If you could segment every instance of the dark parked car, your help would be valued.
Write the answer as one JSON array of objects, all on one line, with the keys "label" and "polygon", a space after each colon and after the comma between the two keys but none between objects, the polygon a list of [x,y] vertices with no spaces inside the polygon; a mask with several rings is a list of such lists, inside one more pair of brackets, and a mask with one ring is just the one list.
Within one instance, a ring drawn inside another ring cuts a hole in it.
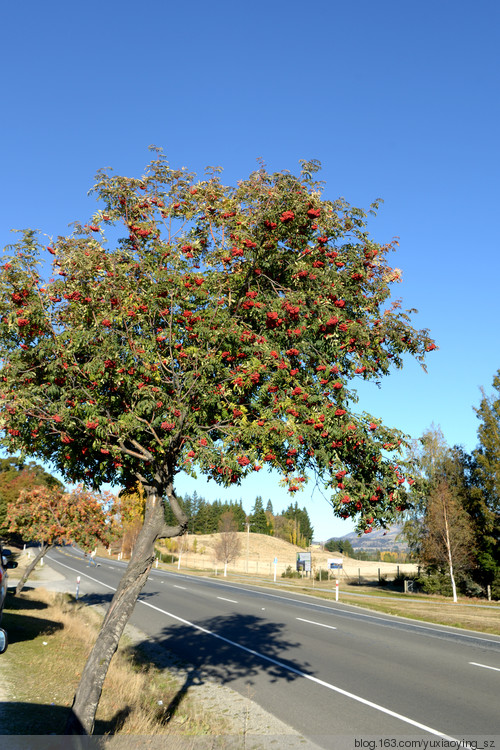
[{"label": "dark parked car", "polygon": [[[7,579],[8,581],[7,569],[17,568],[17,562],[11,560],[11,552],[3,547],[0,542],[0,621],[1,621],[7,589]],[[0,654],[6,650],[7,646],[7,633],[0,627]]]}]

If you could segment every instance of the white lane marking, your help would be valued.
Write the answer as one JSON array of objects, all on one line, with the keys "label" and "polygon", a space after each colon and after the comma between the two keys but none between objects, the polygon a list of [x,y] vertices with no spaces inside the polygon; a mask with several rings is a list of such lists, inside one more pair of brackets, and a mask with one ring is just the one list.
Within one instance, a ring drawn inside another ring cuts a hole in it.
[{"label": "white lane marking", "polygon": [[[63,567],[65,567],[72,571],[77,573],[78,575],[82,575],[91,580],[103,586],[114,591],[118,590],[116,588],[106,584],[99,580],[94,578],[86,573],[73,568],[57,560],[54,560],[55,563]],[[53,559],[52,557],[48,559]]]},{"label": "white lane marking", "polygon": [[[436,736],[441,737],[449,741],[458,742],[457,739],[398,713],[384,707],[317,678],[244,646],[202,627],[166,611],[144,600],[139,597],[138,602],[197,630],[213,637],[283,669],[293,673],[310,681],[347,697],[357,702],[379,711]],[[105,587],[116,591],[116,588],[103,583],[83,573],[88,578]],[[81,572],[62,563],[55,561],[60,565],[80,574]],[[461,747],[462,743],[457,744]]]},{"label": "white lane marking", "polygon": [[303,622],[316,625],[327,628],[336,630],[337,628],[333,626],[305,619],[296,617],[296,619]]},{"label": "white lane marking", "polygon": [[180,589],[186,590],[186,587],[181,586],[177,585],[174,584],[173,587]]},{"label": "white lane marking", "polygon": [[[499,645],[500,641],[480,637],[481,634],[472,636],[466,634],[459,631],[445,630],[446,626],[440,626],[437,624],[433,627],[418,625],[407,618],[400,618],[409,622],[412,628],[421,630],[425,630],[431,633],[454,635],[458,635],[462,638],[467,638],[482,642],[491,643]],[[371,614],[367,614],[345,610],[341,610],[314,602],[316,607],[325,609],[331,613],[341,613],[352,614],[356,617],[361,618],[369,618],[379,623],[385,624],[386,623],[392,624],[401,622],[397,619],[392,620],[382,617],[376,617],[375,611]],[[265,596],[276,599],[301,604],[308,607],[309,602],[282,596],[266,591]],[[68,568],[78,573],[81,572],[55,560],[53,561],[58,564]],[[223,584],[220,582],[211,581],[212,584],[224,585],[229,588],[237,588],[228,584]],[[253,589],[249,589],[251,593],[255,593]],[[97,579],[90,579],[96,581],[100,583]],[[48,559],[53,559],[48,555]],[[354,607],[357,605],[349,605]],[[248,590],[242,589],[246,592]]]},{"label": "white lane marking", "polygon": [[239,603],[236,600],[228,599],[229,598],[219,597],[218,595],[217,599],[218,599],[232,603]]},{"label": "white lane marking", "polygon": [[500,668],[494,667],[487,665],[482,664],[473,662],[469,662],[470,665],[472,665],[488,669],[500,672]]},{"label": "white lane marking", "polygon": [[[449,630],[445,629],[448,626],[442,626],[436,623],[433,627],[418,625],[414,621],[409,618],[393,615],[394,619],[390,619],[385,617],[375,616],[378,614],[375,610],[370,614],[365,614],[355,611],[338,609],[335,607],[324,605],[317,601],[313,602],[315,607],[324,609],[331,613],[336,614],[341,613],[350,614],[358,618],[368,618],[373,620],[376,624],[404,624],[408,623],[414,629],[425,630],[431,633],[450,635],[454,636],[457,635],[461,638],[467,638],[482,642],[500,644],[500,640],[481,638],[481,633],[471,636],[460,631],[460,629]],[[278,595],[270,592],[266,590],[264,594],[267,597],[290,602],[302,604],[306,607],[310,606],[310,602]],[[213,581],[209,582],[214,585],[223,585],[229,588],[238,588],[224,583]],[[250,591],[251,593],[255,593],[255,589],[243,589],[244,592]],[[350,604],[345,606],[357,607],[359,605],[354,605]],[[242,591],[241,587],[236,590]],[[407,622],[401,623],[402,620]]]},{"label": "white lane marking", "polygon": [[343,689],[333,685],[293,667],[240,644],[173,614],[159,608],[149,602],[139,599],[137,600],[142,604],[170,617],[175,620],[191,627],[203,633],[211,636],[254,656],[317,684],[358,702],[427,732],[458,744],[458,746],[462,746],[457,739],[398,713]]}]

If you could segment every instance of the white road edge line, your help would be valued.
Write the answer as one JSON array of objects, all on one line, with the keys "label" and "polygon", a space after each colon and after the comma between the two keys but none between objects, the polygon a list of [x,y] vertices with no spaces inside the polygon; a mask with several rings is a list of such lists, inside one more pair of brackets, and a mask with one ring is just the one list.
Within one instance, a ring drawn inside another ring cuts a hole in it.
[{"label": "white road edge line", "polygon": [[232,603],[239,603],[235,600],[229,599],[230,598],[220,597],[218,595],[217,599]]},{"label": "white road edge line", "polygon": [[336,630],[337,628],[336,627],[313,621],[297,617],[296,619],[303,622],[316,625],[327,628]]},{"label": "white road edge line", "polygon": [[[464,746],[457,739],[398,713],[384,707],[317,678],[251,649],[250,649],[220,635],[166,611],[148,602],[144,601],[139,597],[138,602],[197,630],[224,642],[283,669],[306,679],[312,682],[369,707],[400,720],[405,723],[423,730],[433,735],[458,743],[457,747]],[[114,587],[107,585],[96,579],[56,560],[56,563],[90,579],[109,589],[116,591]]]},{"label": "white road edge line", "polygon": [[186,587],[181,586],[177,585],[174,584],[173,587],[184,590],[186,590]]},{"label": "white road edge line", "polygon": [[469,664],[475,666],[484,668],[500,672],[500,668],[495,667],[478,663],[473,662],[469,662]]}]

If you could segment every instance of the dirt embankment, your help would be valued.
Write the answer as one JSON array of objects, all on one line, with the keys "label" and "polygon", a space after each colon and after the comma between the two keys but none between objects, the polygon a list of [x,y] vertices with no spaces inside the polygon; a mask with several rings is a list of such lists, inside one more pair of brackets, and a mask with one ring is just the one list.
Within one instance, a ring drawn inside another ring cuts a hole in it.
[{"label": "dirt embankment", "polygon": [[[290,566],[295,570],[298,553],[311,551],[313,571],[317,572],[321,569],[326,574],[329,559],[342,559],[343,568],[334,574],[351,579],[360,576],[364,578],[376,578],[380,575],[391,578],[399,574],[410,575],[417,572],[417,566],[409,563],[399,564],[354,560],[336,552],[332,553],[315,546],[305,550],[281,539],[269,536],[238,531],[239,553],[235,560],[228,564],[228,570],[235,572],[245,572],[263,575],[274,575],[274,562],[276,558],[276,572],[279,577]],[[222,567],[223,563],[216,559],[216,547],[220,534],[210,535],[186,535],[175,540],[175,554],[180,555],[180,567],[192,567],[207,571]]]}]

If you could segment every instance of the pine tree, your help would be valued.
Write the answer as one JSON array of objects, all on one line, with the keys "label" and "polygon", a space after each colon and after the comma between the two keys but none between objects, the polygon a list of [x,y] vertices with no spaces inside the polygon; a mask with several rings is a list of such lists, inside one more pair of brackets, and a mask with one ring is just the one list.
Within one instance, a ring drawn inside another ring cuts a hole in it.
[{"label": "pine tree", "polygon": [[250,531],[254,533],[264,534],[268,534],[269,529],[266,514],[264,510],[262,498],[257,496],[250,517]]},{"label": "pine tree", "polygon": [[488,397],[483,390],[480,406],[475,410],[480,423],[478,430],[478,445],[469,462],[473,481],[476,513],[479,517],[479,523],[483,533],[479,540],[478,561],[482,575],[482,583],[488,585],[494,598],[500,598],[500,369],[493,379],[494,394]]},{"label": "pine tree", "polygon": [[288,518],[294,521],[294,540],[292,543],[305,547],[310,545],[313,535],[313,529],[306,508],[300,509],[296,500],[295,505],[291,504],[282,514],[285,518]]},{"label": "pine tree", "polygon": [[488,397],[482,389],[482,398],[479,408],[475,410],[480,423],[478,430],[479,445],[474,453],[478,466],[478,470],[481,481],[487,496],[488,505],[493,512],[500,513],[500,369],[492,381],[496,394]]}]

